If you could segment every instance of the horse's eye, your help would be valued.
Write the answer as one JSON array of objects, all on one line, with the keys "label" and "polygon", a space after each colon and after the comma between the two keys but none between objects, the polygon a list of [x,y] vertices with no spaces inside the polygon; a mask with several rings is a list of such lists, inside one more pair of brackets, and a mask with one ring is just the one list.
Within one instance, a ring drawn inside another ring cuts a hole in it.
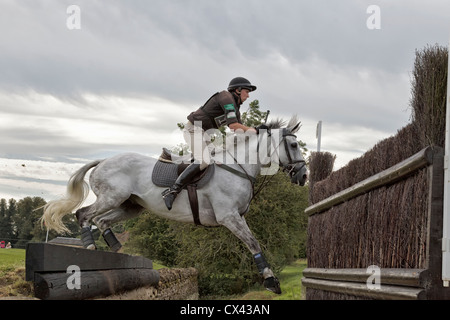
[{"label": "horse's eye", "polygon": [[298,145],[298,143],[296,142],[292,142],[291,145],[292,148],[296,148]]}]

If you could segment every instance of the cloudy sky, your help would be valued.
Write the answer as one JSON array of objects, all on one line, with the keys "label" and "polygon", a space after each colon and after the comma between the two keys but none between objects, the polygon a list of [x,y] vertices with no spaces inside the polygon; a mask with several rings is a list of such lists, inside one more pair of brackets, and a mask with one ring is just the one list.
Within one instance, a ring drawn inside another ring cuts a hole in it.
[{"label": "cloudy sky", "polygon": [[[163,146],[172,147],[184,142],[176,124],[185,121],[188,114],[202,104],[212,93],[225,89],[232,77],[243,76],[259,87],[240,110],[246,111],[251,100],[258,99],[263,110],[269,109],[272,117],[288,117],[297,113],[303,124],[299,136],[311,151],[317,150],[316,125],[319,120],[323,120],[322,149],[337,155],[336,168],[361,155],[379,141],[392,135],[409,122],[410,81],[416,50],[436,43],[447,46],[450,33],[450,2],[446,0],[372,0],[314,1],[292,0],[229,0],[225,1],[199,0],[111,0],[107,1],[81,0],[0,0],[0,198],[22,198],[26,196],[40,196],[47,200],[53,200],[64,194],[66,183],[71,173],[88,161],[128,151],[157,156]],[[373,11],[371,5],[376,5],[380,12]]]}]

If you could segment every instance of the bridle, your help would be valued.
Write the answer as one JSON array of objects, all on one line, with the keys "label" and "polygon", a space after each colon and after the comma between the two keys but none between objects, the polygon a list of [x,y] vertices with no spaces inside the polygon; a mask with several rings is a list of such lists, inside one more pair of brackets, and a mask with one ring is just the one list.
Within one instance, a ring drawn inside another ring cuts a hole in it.
[{"label": "bridle", "polygon": [[[295,134],[288,132],[286,128],[283,128],[282,135],[282,141],[284,142],[285,152],[288,159],[288,163],[287,164],[283,164],[278,154],[279,163],[280,167],[282,167],[284,172],[288,172],[287,173],[291,178],[300,170],[305,166],[306,166],[306,161],[302,159],[300,160],[293,160],[292,156],[291,155],[289,146],[286,137],[291,136],[295,138],[296,140],[297,136]],[[295,168],[298,163],[299,163],[303,164],[294,172]],[[282,142],[281,141],[277,149],[279,148]]]},{"label": "bridle", "polygon": [[[291,179],[299,170],[306,166],[306,162],[304,159],[300,159],[296,160],[292,157],[288,142],[286,138],[290,136],[297,138],[297,136],[286,129],[288,128],[282,128],[282,138],[278,145],[270,155],[270,159],[272,159],[272,156],[276,153],[280,167],[282,167],[282,171],[287,173]],[[288,159],[288,163],[283,165],[278,151],[282,143],[283,143],[285,150],[286,155]],[[244,172],[245,176],[251,181],[252,185],[256,182],[256,177],[251,177],[241,165],[237,161],[234,156],[230,154],[234,160],[236,164],[238,164]],[[267,129],[267,135],[271,140],[267,139],[267,145],[271,146],[273,141],[272,137],[272,133],[270,128]],[[220,165],[231,172],[242,176],[243,174],[236,170],[232,169],[225,165]],[[258,138],[257,151],[258,155],[260,150],[261,138]],[[296,168],[298,163],[302,163],[300,167]],[[297,140],[295,143],[298,144]],[[259,135],[261,137],[264,135]]]},{"label": "bridle", "polygon": [[[282,169],[282,171],[287,173],[291,178],[300,170],[307,164],[304,159],[294,160],[290,152],[289,144],[286,138],[290,135],[296,139],[297,137],[294,133],[288,132],[287,128],[282,128],[282,138],[279,144],[270,155],[270,160],[275,153],[278,159],[279,165]],[[286,155],[288,159],[288,164],[283,164],[279,155],[279,149],[282,143],[284,146]],[[273,136],[270,128],[267,129],[267,134],[269,138]],[[294,172],[298,163],[303,164]],[[257,151],[259,153],[260,140],[258,140],[258,144]],[[268,145],[272,143],[272,138],[269,143],[268,139]]]},{"label": "bridle", "polygon": [[[270,155],[270,160],[276,151],[278,157],[279,165],[282,169],[282,171],[287,173],[289,176],[291,178],[304,167],[306,166],[305,160],[294,160],[290,152],[289,144],[286,138],[290,136],[297,138],[295,134],[288,132],[287,128],[282,128],[282,138],[278,145]],[[219,166],[232,173],[247,179],[251,182],[252,192],[252,197],[248,205],[249,206],[252,201],[261,190],[268,184],[270,180],[274,175],[272,175],[266,183],[266,179],[267,175],[264,176],[264,180],[261,184],[259,188],[255,192],[254,185],[255,187],[256,178],[249,175],[245,169],[238,163],[236,159],[232,156],[236,164],[238,164],[244,172],[243,173],[228,166],[223,164],[219,165]],[[283,143],[288,160],[288,164],[283,164],[280,159],[278,151],[282,143]],[[271,146],[272,142],[272,133],[270,128],[267,129],[267,135],[271,140],[267,139],[267,144]],[[261,139],[262,138],[258,138],[257,153],[259,154]],[[296,167],[299,163],[303,164],[295,171]],[[263,135],[259,135],[262,137]]]}]

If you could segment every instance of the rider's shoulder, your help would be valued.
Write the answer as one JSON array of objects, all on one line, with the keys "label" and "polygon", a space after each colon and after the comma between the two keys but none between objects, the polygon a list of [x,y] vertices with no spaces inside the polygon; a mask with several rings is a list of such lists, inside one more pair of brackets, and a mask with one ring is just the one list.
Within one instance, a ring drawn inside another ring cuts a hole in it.
[{"label": "rider's shoulder", "polygon": [[217,96],[217,98],[219,102],[223,102],[234,103],[234,99],[233,94],[226,90],[222,90],[224,91],[219,92]]}]

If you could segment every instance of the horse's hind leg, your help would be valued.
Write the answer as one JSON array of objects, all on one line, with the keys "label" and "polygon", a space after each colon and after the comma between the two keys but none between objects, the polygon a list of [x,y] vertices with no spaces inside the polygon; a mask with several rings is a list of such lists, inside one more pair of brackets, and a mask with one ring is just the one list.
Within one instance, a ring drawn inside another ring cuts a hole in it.
[{"label": "horse's hind leg", "polygon": [[95,242],[92,234],[91,229],[90,223],[87,217],[91,215],[90,213],[92,209],[93,205],[91,205],[87,207],[84,207],[76,211],[76,216],[81,228],[81,238],[83,245],[86,249],[95,250],[96,248]]},{"label": "horse's hind leg", "polygon": [[90,206],[84,207],[76,211],[76,216],[78,220],[79,224],[81,228],[81,239],[85,248],[90,249],[96,249],[95,242],[91,232],[90,226],[90,222],[95,216],[103,214],[120,206],[123,200],[117,199],[106,199],[103,197],[99,196],[96,202]]},{"label": "horse's hind leg", "polygon": [[117,252],[122,246],[118,240],[115,236],[110,227],[114,224],[120,221],[129,219],[138,216],[144,209],[141,205],[136,204],[129,200],[128,200],[120,205],[120,207],[97,216],[93,219],[98,228],[102,231],[103,238],[112,251]]}]

